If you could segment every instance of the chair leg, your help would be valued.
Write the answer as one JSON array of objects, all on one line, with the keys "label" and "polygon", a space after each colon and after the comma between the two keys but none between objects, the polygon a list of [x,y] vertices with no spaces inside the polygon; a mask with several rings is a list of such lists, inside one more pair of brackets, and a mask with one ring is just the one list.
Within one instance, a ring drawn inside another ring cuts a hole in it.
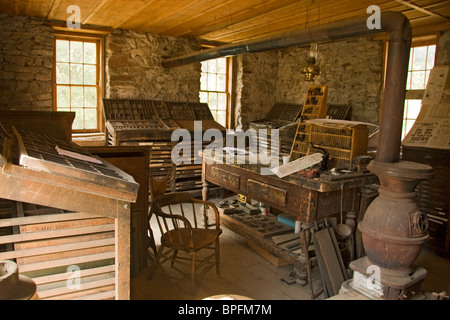
[{"label": "chair leg", "polygon": [[151,280],[154,274],[159,263],[159,261],[163,253],[164,247],[164,246],[165,245],[161,244],[158,250],[155,260],[155,262],[151,270],[149,275],[148,280]]},{"label": "chair leg", "polygon": [[220,276],[220,249],[219,240],[216,240],[215,247],[215,254],[216,272],[217,276]]},{"label": "chair leg", "polygon": [[194,251],[191,255],[191,289],[192,293],[194,292],[196,276],[196,254]]},{"label": "chair leg", "polygon": [[173,254],[171,258],[171,267],[173,267],[175,261],[178,253],[178,250],[174,250]]}]

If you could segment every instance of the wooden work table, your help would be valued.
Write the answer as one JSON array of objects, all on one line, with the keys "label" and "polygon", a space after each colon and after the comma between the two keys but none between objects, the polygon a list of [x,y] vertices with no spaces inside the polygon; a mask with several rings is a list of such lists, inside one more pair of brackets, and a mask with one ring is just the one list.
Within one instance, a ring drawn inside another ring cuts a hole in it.
[{"label": "wooden work table", "polygon": [[[288,214],[294,215],[301,223],[301,231],[299,236],[302,244],[302,254],[295,260],[292,255],[270,245],[267,239],[259,239],[231,224],[223,223],[234,231],[256,242],[264,249],[288,261],[298,268],[301,275],[299,279],[305,283],[310,283],[310,267],[307,249],[310,245],[311,237],[310,231],[316,222],[328,217],[346,213],[346,218],[352,220],[353,225],[356,225],[356,219],[360,209],[361,187],[379,182],[375,175],[369,173],[344,177],[338,180],[328,180],[324,178],[307,178],[297,174],[292,174],[283,178],[273,175],[261,175],[262,164],[238,164],[225,156],[217,157],[209,157],[203,155],[202,173],[203,189],[203,199],[207,201],[209,182],[236,193],[242,194]],[[311,298],[317,297],[310,284]]]},{"label": "wooden work table", "polygon": [[253,199],[289,214],[297,216],[301,222],[310,224],[325,217],[335,215],[341,212],[355,212],[359,211],[360,190],[361,186],[377,183],[377,177],[372,174],[362,174],[356,177],[338,180],[329,180],[318,178],[309,179],[297,174],[293,174],[283,178],[279,178],[275,175],[261,175],[262,164],[239,164],[233,163],[224,158],[206,158],[204,155],[202,169],[203,193],[203,199],[207,201],[208,182],[222,187],[228,190],[248,196]]}]

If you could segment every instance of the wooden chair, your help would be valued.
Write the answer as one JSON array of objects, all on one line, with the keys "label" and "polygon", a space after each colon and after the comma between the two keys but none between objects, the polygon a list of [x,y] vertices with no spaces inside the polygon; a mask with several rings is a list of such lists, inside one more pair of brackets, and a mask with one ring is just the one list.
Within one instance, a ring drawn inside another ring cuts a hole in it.
[{"label": "wooden chair", "polygon": [[[220,276],[220,262],[219,237],[221,234],[219,213],[215,205],[209,202],[193,198],[186,192],[166,194],[154,199],[152,205],[153,214],[155,215],[161,234],[161,244],[158,250],[153,268],[150,273],[149,279],[151,279],[158,265],[170,259],[172,268],[176,260],[190,260],[191,278],[191,289],[194,289],[197,274],[202,275],[215,266],[217,275]],[[214,214],[215,222],[211,224],[208,223],[208,214]],[[201,260],[197,254],[200,250],[208,252]],[[183,251],[191,256],[187,257],[178,256],[178,251]],[[199,224],[203,221],[203,225]]]},{"label": "wooden chair", "polygon": [[151,222],[153,211],[152,209],[153,205],[153,199],[154,199],[165,194],[169,186],[173,185],[175,178],[175,171],[176,171],[175,167],[170,167],[165,176],[155,177],[152,174],[150,177],[150,195],[151,203],[148,214],[148,226],[149,242],[148,246],[153,250],[153,257],[149,251],[150,258],[155,259],[157,255],[156,243],[155,242],[154,235],[153,231],[151,227]]}]

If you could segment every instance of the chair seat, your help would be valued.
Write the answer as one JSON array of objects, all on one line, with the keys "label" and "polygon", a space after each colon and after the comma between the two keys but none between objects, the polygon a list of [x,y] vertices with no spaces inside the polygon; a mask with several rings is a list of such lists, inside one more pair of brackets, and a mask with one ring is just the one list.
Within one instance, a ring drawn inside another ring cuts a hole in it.
[{"label": "chair seat", "polygon": [[190,245],[190,236],[188,228],[180,228],[176,230],[171,230],[166,233],[161,237],[161,241],[164,245],[173,249],[181,249],[191,251],[196,251],[205,247],[215,242],[223,230],[219,229],[203,229],[193,228],[193,246]]}]

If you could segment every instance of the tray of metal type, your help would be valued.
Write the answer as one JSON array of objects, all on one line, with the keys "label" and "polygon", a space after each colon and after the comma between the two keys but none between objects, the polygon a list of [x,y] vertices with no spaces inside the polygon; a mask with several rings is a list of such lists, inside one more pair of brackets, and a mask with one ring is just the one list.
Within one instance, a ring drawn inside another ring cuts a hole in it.
[{"label": "tray of metal type", "polygon": [[293,104],[276,103],[269,112],[266,117],[267,119],[276,120],[280,120],[289,122],[293,122],[296,121],[300,114],[302,109],[302,105],[294,104]]},{"label": "tray of metal type", "polygon": [[216,129],[223,132],[227,130],[221,125],[217,122],[213,120],[176,120],[176,122],[179,126],[180,127],[189,131],[194,131],[195,127],[195,122],[198,121],[201,126],[201,130],[204,131],[211,129]]},{"label": "tray of metal type", "polygon": [[111,120],[113,121],[108,121],[112,129],[117,132],[120,131],[132,131],[155,130],[167,130],[165,126],[158,120]]},{"label": "tray of metal type", "polygon": [[49,172],[55,174],[55,180],[58,175],[80,180],[91,183],[105,186],[110,188],[121,189],[127,192],[137,193],[139,186],[132,177],[121,170],[98,157],[91,154],[83,148],[70,141],[60,139],[50,136],[31,131],[23,130],[15,130],[18,141],[20,156],[19,164],[25,167],[35,170]]},{"label": "tray of metal type", "polygon": [[209,108],[208,104],[204,103],[188,103],[188,105],[192,111],[194,111],[197,120],[214,120],[213,116]]},{"label": "tray of metal type", "polygon": [[155,108],[155,102],[150,100],[119,99],[103,99],[103,106],[106,120],[138,120],[157,119],[158,117]]},{"label": "tray of metal type", "polygon": [[189,105],[187,103],[183,102],[165,102],[166,105],[170,111],[171,117],[172,119],[176,120],[180,119],[181,120],[195,120],[196,118],[194,111],[190,109]]},{"label": "tray of metal type", "polygon": [[351,105],[339,104],[328,104],[327,109],[327,118],[332,119],[349,120],[350,113],[351,109]]},{"label": "tray of metal type", "polygon": [[278,120],[276,120],[264,118],[265,119],[259,119],[251,122],[250,125],[252,129],[274,129],[279,128],[288,124],[290,124],[290,122]]},{"label": "tray of metal type", "polygon": [[293,228],[290,227],[282,223],[278,222],[276,216],[271,214],[266,216],[261,214],[251,215],[239,210],[230,213],[222,214],[221,217],[223,221],[232,224],[237,227],[241,228],[250,234],[256,237],[261,238],[267,238],[279,235],[288,233],[293,232]]}]

